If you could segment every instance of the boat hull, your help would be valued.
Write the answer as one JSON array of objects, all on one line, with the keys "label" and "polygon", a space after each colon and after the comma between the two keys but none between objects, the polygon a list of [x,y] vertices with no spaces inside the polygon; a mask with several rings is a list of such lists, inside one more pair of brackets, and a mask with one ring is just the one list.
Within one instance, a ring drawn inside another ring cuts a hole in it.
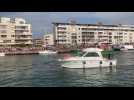
[{"label": "boat hull", "polygon": [[69,68],[98,68],[103,67],[116,66],[117,62],[116,60],[92,60],[94,61],[89,60],[85,60],[79,61],[81,60],[77,60],[73,61],[67,61],[63,62],[62,67]]},{"label": "boat hull", "polygon": [[58,52],[54,51],[39,51],[39,54],[42,55],[52,54],[56,54]]}]

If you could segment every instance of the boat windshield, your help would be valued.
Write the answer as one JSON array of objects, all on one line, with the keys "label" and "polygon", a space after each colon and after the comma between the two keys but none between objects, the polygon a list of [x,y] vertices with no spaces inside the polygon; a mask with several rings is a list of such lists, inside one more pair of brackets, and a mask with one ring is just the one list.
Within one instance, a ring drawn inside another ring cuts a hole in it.
[{"label": "boat windshield", "polygon": [[99,54],[95,52],[91,52],[87,53],[84,57],[99,57]]},{"label": "boat windshield", "polygon": [[71,52],[71,55],[74,56],[82,57],[86,52],[85,52],[78,50],[76,51]]}]

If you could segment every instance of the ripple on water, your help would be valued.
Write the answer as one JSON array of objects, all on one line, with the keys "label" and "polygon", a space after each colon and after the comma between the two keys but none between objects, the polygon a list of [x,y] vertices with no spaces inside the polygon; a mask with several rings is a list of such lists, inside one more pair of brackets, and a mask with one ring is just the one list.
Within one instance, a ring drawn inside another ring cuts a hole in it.
[{"label": "ripple on water", "polygon": [[50,56],[49,54],[48,56],[42,55],[44,56],[38,55],[16,56],[8,56],[0,58],[0,87],[6,87],[4,86],[11,87],[9,86],[20,87],[18,86],[27,87],[31,86],[30,87],[34,86],[41,87],[55,87],[59,86],[64,87],[78,87],[80,86],[85,87],[89,86],[94,87],[105,87],[109,86],[113,87],[125,86],[127,87],[134,86],[134,54],[128,53],[124,53],[118,52],[120,53],[116,53],[115,58],[119,59],[118,60],[118,65],[116,71],[117,72],[110,72],[110,71],[106,69],[102,70],[96,69],[87,69],[84,71],[80,69],[65,69],[61,67],[59,62],[57,60],[59,57],[55,55]]}]

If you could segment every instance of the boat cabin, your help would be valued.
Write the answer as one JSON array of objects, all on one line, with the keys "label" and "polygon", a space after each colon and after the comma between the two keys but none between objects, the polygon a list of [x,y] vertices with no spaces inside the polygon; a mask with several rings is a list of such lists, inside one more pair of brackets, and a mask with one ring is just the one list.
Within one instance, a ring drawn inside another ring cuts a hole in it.
[{"label": "boat cabin", "polygon": [[103,50],[102,49],[94,48],[86,48],[88,49],[84,49],[83,52],[83,56],[81,57],[103,57],[101,53]]},{"label": "boat cabin", "polygon": [[91,57],[96,58],[94,57],[99,58],[97,57],[102,58],[106,58],[111,59],[112,57],[112,52],[110,51],[103,51],[102,49],[96,48],[88,48],[86,49],[85,49],[81,51],[79,51],[73,52],[73,56],[82,57]]}]

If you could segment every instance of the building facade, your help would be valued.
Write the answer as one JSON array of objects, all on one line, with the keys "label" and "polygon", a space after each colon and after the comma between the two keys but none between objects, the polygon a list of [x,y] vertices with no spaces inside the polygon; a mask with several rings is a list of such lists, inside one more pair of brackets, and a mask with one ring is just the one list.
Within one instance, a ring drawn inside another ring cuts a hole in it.
[{"label": "building facade", "polygon": [[54,39],[53,34],[48,34],[44,35],[44,39],[43,37],[44,42],[44,46],[53,46],[54,44]]},{"label": "building facade", "polygon": [[65,23],[53,23],[54,27],[54,40],[56,45],[63,45],[67,44],[68,45],[80,45],[87,44],[100,43],[117,44],[134,43],[134,25],[112,25],[94,24],[83,24]]},{"label": "building facade", "polygon": [[24,19],[20,18],[13,18],[13,19],[5,17],[0,17],[0,46],[14,46],[23,44],[24,45],[32,45],[32,38],[31,25],[26,23],[26,21]]},{"label": "building facade", "polygon": [[43,39],[33,39],[33,46],[36,47],[43,47]]}]

